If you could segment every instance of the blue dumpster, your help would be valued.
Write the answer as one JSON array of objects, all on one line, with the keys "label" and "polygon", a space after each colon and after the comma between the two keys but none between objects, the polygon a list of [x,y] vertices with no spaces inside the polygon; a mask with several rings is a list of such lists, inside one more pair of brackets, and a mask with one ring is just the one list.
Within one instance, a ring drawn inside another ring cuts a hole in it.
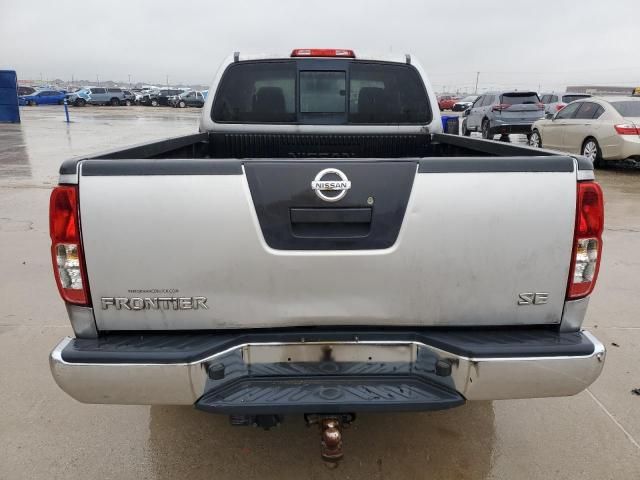
[{"label": "blue dumpster", "polygon": [[443,128],[443,132],[450,134],[459,135],[459,116],[443,116],[441,117]]},{"label": "blue dumpster", "polygon": [[9,70],[0,70],[0,122],[20,123],[20,118],[18,105],[17,82],[17,76],[15,71]]}]

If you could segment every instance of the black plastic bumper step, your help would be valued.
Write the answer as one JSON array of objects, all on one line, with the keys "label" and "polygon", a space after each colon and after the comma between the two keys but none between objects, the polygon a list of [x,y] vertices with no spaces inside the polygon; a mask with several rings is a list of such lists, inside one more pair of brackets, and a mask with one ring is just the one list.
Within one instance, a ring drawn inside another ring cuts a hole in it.
[{"label": "black plastic bumper step", "polygon": [[61,354],[68,363],[183,363],[194,362],[243,343],[266,343],[270,342],[289,343],[301,342],[303,338],[307,341],[352,341],[356,338],[362,341],[415,341],[430,345],[453,354],[474,358],[492,357],[569,356],[591,355],[595,346],[583,332],[560,332],[555,328],[528,328],[478,329],[471,328],[459,329],[412,328],[392,329],[343,329],[331,328],[236,331],[181,333],[170,333],[107,334],[95,339],[73,339]]},{"label": "black plastic bumper step", "polygon": [[258,415],[262,414],[299,413],[333,413],[389,411],[425,411],[452,408],[464,404],[465,400],[459,393],[414,377],[341,377],[295,378],[245,378],[205,393],[196,404],[197,409],[216,413]]}]

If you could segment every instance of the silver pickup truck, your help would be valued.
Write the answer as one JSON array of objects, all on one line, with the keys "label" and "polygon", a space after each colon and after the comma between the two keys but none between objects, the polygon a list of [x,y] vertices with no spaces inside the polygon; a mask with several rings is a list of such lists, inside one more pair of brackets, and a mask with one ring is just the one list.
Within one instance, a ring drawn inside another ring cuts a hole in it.
[{"label": "silver pickup truck", "polygon": [[398,58],[366,57],[350,50],[300,49],[281,56],[232,55],[220,67],[203,110],[198,133],[63,162],[50,205],[53,268],[76,338],[63,338],[49,356],[53,378],[63,390],[80,402],[118,404],[179,404],[229,416],[233,425],[275,426],[287,414],[298,413],[320,426],[323,458],[334,461],[342,456],[341,426],[353,421],[357,412],[427,411],[455,407],[468,401],[575,395],[590,385],[603,370],[604,345],[581,327],[598,272],[602,246],[603,198],[590,162],[581,157],[486,140],[443,134],[436,97],[421,66],[409,55]]}]

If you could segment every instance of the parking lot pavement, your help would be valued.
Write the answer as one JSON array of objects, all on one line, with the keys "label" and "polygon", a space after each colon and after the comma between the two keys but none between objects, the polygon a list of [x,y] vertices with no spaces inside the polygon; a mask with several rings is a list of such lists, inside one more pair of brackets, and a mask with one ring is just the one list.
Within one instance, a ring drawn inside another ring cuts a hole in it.
[{"label": "parking lot pavement", "polygon": [[455,410],[419,414],[363,415],[344,433],[346,457],[338,470],[329,470],[320,462],[318,431],[304,427],[302,418],[290,417],[282,426],[269,432],[251,428],[230,427],[225,417],[206,414],[188,407],[83,405],[62,393],[49,374],[48,353],[61,337],[72,334],[51,273],[48,231],[48,195],[56,181],[59,162],[68,157],[196,131],[198,111],[142,107],[71,108],[72,125],[65,125],[60,107],[22,108],[22,126],[0,124],[0,363],[0,479],[145,479],[304,478],[565,479],[640,479],[640,397],[630,391],[640,387],[640,300],[636,287],[640,264],[640,169],[624,164],[597,173],[606,197],[605,249],[598,287],[591,301],[586,324],[609,348],[603,375],[589,390],[571,398],[470,403]]}]

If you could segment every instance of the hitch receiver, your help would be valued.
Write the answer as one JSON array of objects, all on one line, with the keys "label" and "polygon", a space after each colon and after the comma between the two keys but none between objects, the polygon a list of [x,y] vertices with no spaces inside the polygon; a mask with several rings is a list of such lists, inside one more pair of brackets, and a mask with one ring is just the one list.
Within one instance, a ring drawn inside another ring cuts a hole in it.
[{"label": "hitch receiver", "polygon": [[328,414],[324,415],[312,414],[305,414],[305,420],[308,426],[315,424],[319,425],[321,436],[321,456],[327,466],[331,468],[337,467],[338,463],[344,456],[342,434],[342,429],[348,427],[355,418],[355,414],[338,414],[334,415]]}]

